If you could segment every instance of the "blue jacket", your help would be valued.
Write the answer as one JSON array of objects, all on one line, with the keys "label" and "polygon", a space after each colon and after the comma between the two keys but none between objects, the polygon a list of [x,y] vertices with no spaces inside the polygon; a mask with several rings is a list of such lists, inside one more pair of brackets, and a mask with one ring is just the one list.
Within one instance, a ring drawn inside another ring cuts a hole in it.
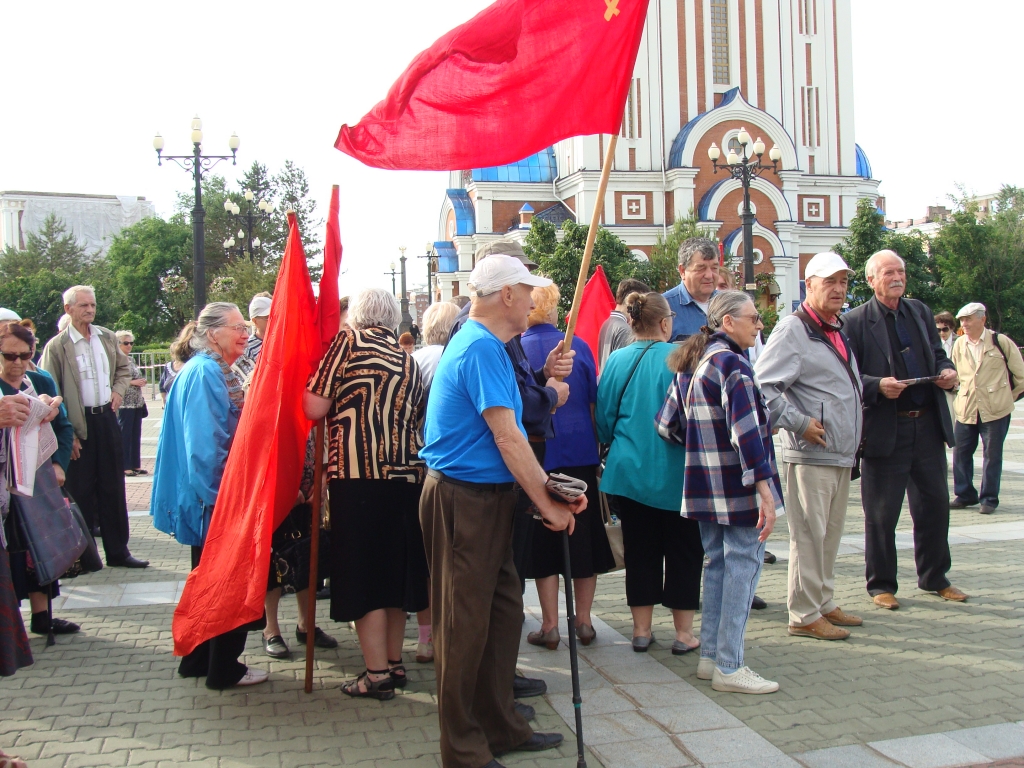
[{"label": "blue jacket", "polygon": [[226,381],[218,363],[205,354],[196,354],[181,369],[170,388],[158,444],[151,502],[151,512],[156,529],[172,535],[183,545],[200,546],[204,543],[210,512],[215,503],[228,454],[241,412],[230,400]]},{"label": "blue jacket", "polygon": [[696,303],[686,289],[684,283],[678,285],[662,294],[675,314],[673,319],[672,336],[671,341],[676,342],[681,341],[698,332],[702,326],[707,325],[707,317],[704,311]]}]

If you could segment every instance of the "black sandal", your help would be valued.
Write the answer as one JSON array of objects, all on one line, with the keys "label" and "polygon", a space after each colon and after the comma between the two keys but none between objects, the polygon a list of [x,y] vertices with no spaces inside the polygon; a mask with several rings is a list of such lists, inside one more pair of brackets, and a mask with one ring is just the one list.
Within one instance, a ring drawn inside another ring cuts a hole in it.
[{"label": "black sandal", "polygon": [[[354,680],[343,684],[341,690],[345,695],[356,698],[373,698],[383,701],[393,699],[395,695],[395,683],[389,674],[389,670],[366,670]],[[376,681],[369,680],[369,674],[382,675],[388,676]],[[360,684],[365,681],[366,690],[360,690]]]},{"label": "black sandal", "polygon": [[388,660],[390,677],[396,688],[405,688],[408,681],[406,669],[401,659],[397,661]]}]

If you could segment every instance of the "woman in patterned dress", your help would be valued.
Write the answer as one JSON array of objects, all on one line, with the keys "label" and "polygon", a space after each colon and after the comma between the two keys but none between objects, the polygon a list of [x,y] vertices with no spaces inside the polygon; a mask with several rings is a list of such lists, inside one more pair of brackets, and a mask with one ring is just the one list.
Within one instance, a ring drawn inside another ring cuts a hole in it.
[{"label": "woman in patterned dress", "polygon": [[146,383],[146,379],[131,355],[135,339],[131,330],[120,330],[115,332],[120,351],[126,355],[129,361],[131,380],[117,414],[122,436],[122,443],[124,462],[124,472],[126,476],[148,475],[148,471],[141,468],[141,436],[142,422],[147,412],[144,396],[141,389]]},{"label": "woman in patterned dress", "polygon": [[370,288],[356,295],[350,304],[349,327],[339,333],[309,383],[304,399],[304,412],[312,421],[327,416],[329,489],[332,526],[331,586],[331,619],[342,622],[355,621],[367,671],[341,688],[346,695],[387,700],[407,682],[401,654],[407,614],[428,608],[428,572],[418,514],[419,498],[426,466],[418,456],[424,401],[419,369],[411,357],[400,348],[394,331],[401,319],[398,303],[388,291]]}]

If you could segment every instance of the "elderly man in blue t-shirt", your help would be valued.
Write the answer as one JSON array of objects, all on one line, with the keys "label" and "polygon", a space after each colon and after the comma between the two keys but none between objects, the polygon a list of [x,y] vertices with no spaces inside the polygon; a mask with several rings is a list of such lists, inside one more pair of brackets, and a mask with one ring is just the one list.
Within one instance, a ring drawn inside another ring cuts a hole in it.
[{"label": "elderly man in blue t-shirt", "polygon": [[492,255],[478,263],[468,281],[474,293],[469,320],[450,342],[435,372],[427,411],[424,448],[419,452],[429,468],[420,503],[420,516],[431,579],[431,600],[442,758],[445,767],[496,768],[495,754],[516,750],[538,751],[559,745],[562,735],[533,733],[525,719],[515,711],[512,684],[520,640],[523,604],[519,580],[512,559],[511,536],[517,484],[529,495],[549,529],[573,531],[573,515],[586,507],[584,496],[571,505],[552,500],[545,488],[547,477],[530,447],[522,423],[522,401],[505,344],[526,330],[528,316],[533,307],[531,288],[551,284],[547,279],[531,275],[521,261],[506,255]]},{"label": "elderly man in blue t-shirt", "polygon": [[707,324],[707,310],[711,297],[715,294],[719,273],[719,251],[714,242],[706,238],[689,238],[681,244],[678,253],[678,270],[683,282],[663,294],[674,314],[671,341],[679,342],[700,331],[701,327]]}]

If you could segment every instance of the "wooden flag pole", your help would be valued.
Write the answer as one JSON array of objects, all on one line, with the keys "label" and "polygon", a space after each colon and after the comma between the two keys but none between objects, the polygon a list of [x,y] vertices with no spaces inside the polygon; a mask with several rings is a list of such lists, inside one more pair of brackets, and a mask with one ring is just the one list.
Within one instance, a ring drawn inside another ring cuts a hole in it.
[{"label": "wooden flag pole", "polygon": [[605,196],[611,168],[613,163],[618,134],[611,134],[603,164],[595,203],[572,305],[565,336],[563,351],[567,352],[571,350],[580,306],[589,271],[594,246],[605,202]]},{"label": "wooden flag pole", "polygon": [[313,494],[311,502],[312,519],[310,545],[309,576],[307,596],[306,627],[306,642],[305,691],[308,694],[312,692],[315,645],[317,586],[318,579],[319,537],[321,515],[323,476],[323,448],[325,421],[323,417],[316,422],[314,429],[314,477]]}]

